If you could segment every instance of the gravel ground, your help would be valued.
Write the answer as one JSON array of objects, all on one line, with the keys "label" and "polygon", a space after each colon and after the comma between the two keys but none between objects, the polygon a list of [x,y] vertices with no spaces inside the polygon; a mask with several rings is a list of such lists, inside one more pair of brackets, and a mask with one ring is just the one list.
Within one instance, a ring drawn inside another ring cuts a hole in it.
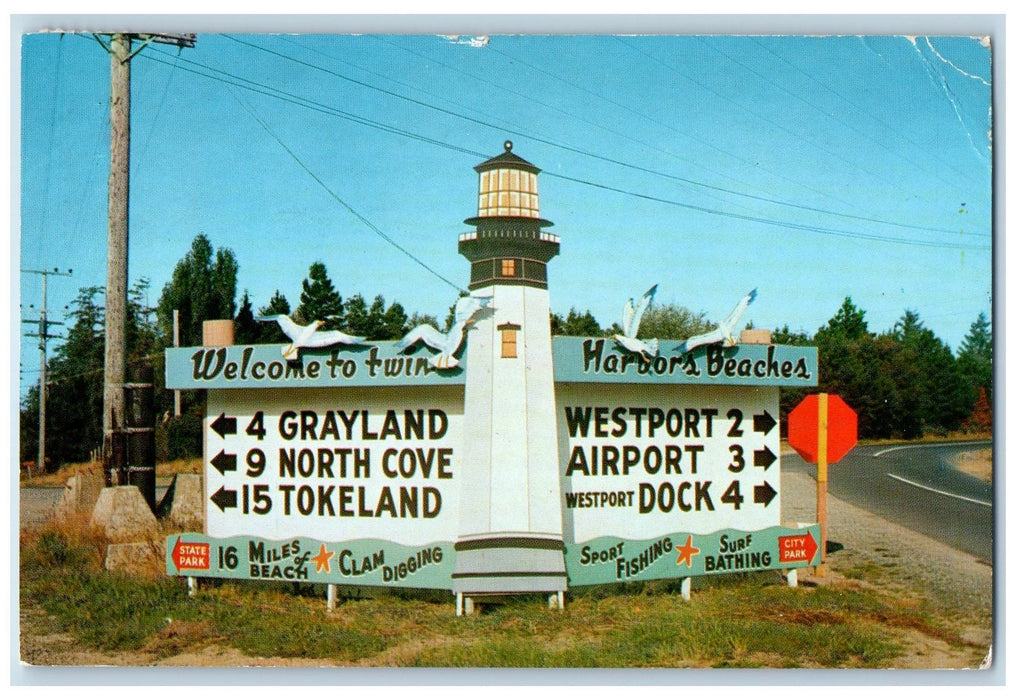
[{"label": "gravel ground", "polygon": [[[992,610],[992,568],[968,554],[951,548],[931,538],[885,520],[828,494],[829,540],[843,545],[843,549],[829,554],[829,567],[840,573],[870,571],[881,583],[925,593],[948,608],[990,621]],[[787,471],[782,474],[783,522],[815,522],[815,481],[806,473]]]}]

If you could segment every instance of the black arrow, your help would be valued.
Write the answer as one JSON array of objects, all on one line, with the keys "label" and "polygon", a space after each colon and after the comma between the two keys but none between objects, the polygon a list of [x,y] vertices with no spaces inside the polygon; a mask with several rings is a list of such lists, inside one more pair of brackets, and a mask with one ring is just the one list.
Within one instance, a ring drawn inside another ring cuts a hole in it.
[{"label": "black arrow", "polygon": [[778,424],[766,409],[763,414],[755,414],[753,417],[753,428],[755,432],[761,432],[764,434],[768,434],[772,428]]},{"label": "black arrow", "polygon": [[227,435],[232,435],[237,433],[237,418],[227,418],[224,413],[221,413],[219,417],[214,420],[211,424],[211,428],[223,438]]},{"label": "black arrow", "polygon": [[754,486],[754,500],[755,504],[762,503],[766,508],[777,494],[777,493],[767,481],[762,486]]},{"label": "black arrow", "polygon": [[221,450],[215,457],[210,460],[210,464],[215,468],[224,476],[227,471],[236,471],[237,465],[236,454],[228,454]]},{"label": "black arrow", "polygon": [[754,467],[762,467],[766,470],[776,461],[777,457],[766,445],[763,450],[754,450]]},{"label": "black arrow", "polygon": [[234,490],[226,490],[225,487],[220,487],[220,489],[209,499],[220,508],[220,511],[225,512],[226,508],[235,508],[237,505],[237,492]]}]

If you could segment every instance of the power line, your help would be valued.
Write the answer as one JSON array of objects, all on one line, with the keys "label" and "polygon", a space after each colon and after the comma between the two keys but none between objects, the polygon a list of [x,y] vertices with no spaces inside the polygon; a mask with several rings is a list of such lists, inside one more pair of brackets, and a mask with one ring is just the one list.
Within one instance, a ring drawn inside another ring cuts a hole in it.
[{"label": "power line", "polygon": [[[794,229],[861,239],[909,245],[955,249],[989,250],[989,247],[943,242],[925,241],[873,234],[867,234],[832,228],[792,222],[780,219],[751,216],[649,195],[544,170],[546,175],[643,199],[694,210],[704,213]],[[180,67],[180,69],[192,73],[329,115],[342,118],[358,124],[474,156],[484,158],[486,154],[363,117],[269,86],[208,66],[184,59],[179,59],[197,66],[206,71],[227,76],[228,80],[196,70]],[[971,236],[982,237],[990,234],[953,232]],[[168,65],[168,63],[142,53],[145,58]]]},{"label": "power line", "polygon": [[552,172],[542,171],[546,175],[647,200],[676,206],[708,214],[720,215],[752,222],[849,238],[931,247],[947,248],[963,250],[968,248],[990,250],[990,247],[971,247],[960,244],[939,243],[927,242],[854,232],[838,229],[799,224],[778,220],[717,210],[671,199],[662,198],[601,184]]},{"label": "power line", "polygon": [[[954,168],[952,164],[917,144],[904,132],[897,129],[890,123],[869,112],[856,104],[852,100],[815,77],[799,66],[785,57],[777,53],[754,37],[747,37],[760,47],[831,94],[835,95],[854,108],[857,112],[865,115],[891,131],[897,136],[916,148],[921,149],[922,154],[927,155],[957,175],[970,182],[970,176]],[[921,167],[922,172],[954,188],[956,184],[939,176],[937,172]],[[869,139],[878,144],[873,139]]]},{"label": "power line", "polygon": [[292,159],[334,199],[353,215],[380,237],[436,277],[460,292],[466,291],[439,273],[398,243],[351,206],[336,193],[307,166],[254,111],[235,95],[233,95],[241,105],[282,148],[289,154]]},{"label": "power line", "polygon": [[[537,97],[496,83],[447,63],[395,43],[384,37],[372,36],[377,41],[382,42],[433,63],[506,93],[512,94],[523,98],[528,102],[548,109],[597,128],[648,149],[740,184],[748,186],[746,182],[737,179],[713,169],[703,163],[670,151],[588,119],[541,100]],[[667,173],[658,173],[652,170],[645,171],[706,189],[710,189],[743,197],[754,198],[786,206],[797,207],[801,206],[783,201],[759,197],[686,178],[680,178]]]},{"label": "power line", "polygon": [[[912,229],[944,233],[959,233],[955,230],[923,226],[851,214],[827,209],[796,204],[776,199],[758,196],[700,182],[595,153],[512,128],[508,128],[391,91],[351,77],[301,59],[226,35],[230,40],[269,54],[330,75],[372,90],[493,129],[498,129],[564,150],[649,174],[692,185],[782,206],[786,206],[824,214]],[[518,61],[529,67],[561,80],[552,74],[523,61]],[[612,101],[606,100],[638,115],[631,109]],[[836,154],[829,153],[856,167],[856,165]],[[494,49],[498,53],[517,61],[500,50]],[[969,234],[985,237],[990,234]],[[580,88],[594,95],[591,91]]]},{"label": "power line", "polygon": [[[958,233],[956,230],[905,223],[874,217],[864,216],[823,208],[804,205],[777,199],[748,194],[700,183],[692,183],[697,185],[731,193],[735,195],[788,207],[862,221],[889,225],[897,227],[941,233]],[[771,120],[748,109],[654,56],[620,37],[613,37],[619,42],[664,67],[675,72],[701,88],[739,107],[757,118],[769,123],[796,138],[809,139],[791,131],[778,122]],[[935,178],[953,187],[953,184],[932,173]],[[988,237],[991,234],[972,233],[968,235]],[[826,152],[835,157],[840,157],[823,148]]]},{"label": "power line", "polygon": [[[628,112],[679,135],[692,140],[747,165],[757,165],[736,154],[721,148],[699,137],[680,131],[667,123],[653,118],[626,105],[599,94],[578,84],[556,75],[552,72],[492,47],[489,49],[500,54],[512,61],[524,65],[533,70],[548,76],[573,87],[616,107]],[[818,195],[849,205],[845,200],[815,188],[805,183],[799,182],[766,168],[760,168],[766,172],[780,179],[804,188]]]}]

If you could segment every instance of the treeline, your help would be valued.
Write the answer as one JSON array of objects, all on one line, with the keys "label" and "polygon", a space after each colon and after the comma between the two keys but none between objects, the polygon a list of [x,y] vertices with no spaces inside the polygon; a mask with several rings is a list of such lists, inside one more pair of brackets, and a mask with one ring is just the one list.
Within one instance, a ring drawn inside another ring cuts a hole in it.
[{"label": "treeline", "polygon": [[[840,394],[859,414],[859,437],[875,439],[911,439],[960,431],[984,433],[992,428],[992,329],[983,311],[972,323],[956,354],[921,321],[916,311],[906,310],[891,329],[877,334],[869,330],[864,311],[856,307],[848,296],[834,316],[812,336],[802,332],[791,332],[787,324],[771,333],[774,344],[817,346],[819,361],[819,387],[781,389],[781,423],[785,426],[786,415],[808,393],[823,392]],[[704,315],[675,305],[651,306],[642,320],[639,337],[684,339],[713,327]],[[611,335],[620,331],[617,324],[603,330],[588,311],[582,314],[573,309],[565,316],[555,315],[551,321],[555,334],[588,336]]]},{"label": "treeline", "polygon": [[[992,371],[992,330],[983,312],[974,322],[956,354],[923,325],[916,312],[907,310],[892,329],[877,334],[869,331],[864,314],[848,297],[835,315],[812,336],[784,328],[773,331],[773,343],[818,346],[820,381],[818,388],[781,390],[781,420],[806,393],[821,391],[840,394],[858,413],[861,438],[913,438],[962,430],[981,433],[991,429]],[[156,431],[159,460],[200,454],[204,391],[181,391],[182,416],[173,416],[173,392],[164,389],[164,350],[173,345],[174,310],[178,310],[180,346],[201,346],[203,320],[233,318],[236,344],[287,342],[277,324],[255,321],[256,316],[289,315],[300,324],[322,319],[327,327],[376,340],[398,339],[420,322],[447,329],[453,319],[452,306],[442,323],[431,315],[409,314],[398,301],[388,304],[380,294],[369,301],[359,293],[344,299],[331,281],[324,262],[314,262],[302,282],[295,310],[280,290],[256,310],[246,290],[236,305],[239,264],[230,249],[215,250],[206,235],[200,234],[177,266],[153,308],[146,305],[150,283],[144,278],[130,289],[127,319],[128,363],[151,363],[155,369],[158,422]],[[104,333],[103,287],[83,287],[71,306],[66,340],[55,352],[48,365],[47,434],[48,470],[55,470],[61,463],[87,460],[90,451],[102,444]],[[714,326],[704,315],[674,304],[651,307],[642,320],[639,337],[684,339]],[[571,310],[565,315],[551,314],[552,334],[597,337],[621,332],[617,324],[604,329],[590,313]],[[33,461],[37,455],[39,395],[37,385],[21,400],[20,460]]]},{"label": "treeline", "polygon": [[[179,345],[201,346],[204,320],[234,318],[234,342],[244,344],[289,342],[276,323],[257,322],[256,316],[289,315],[300,324],[325,319],[325,328],[336,328],[374,340],[398,339],[420,322],[443,327],[433,316],[408,314],[399,302],[387,304],[381,295],[369,302],[358,293],[345,300],[334,286],[323,262],[314,262],[303,280],[295,310],[280,290],[256,310],[246,290],[236,304],[239,265],[231,249],[215,249],[203,233],[193,240],[191,248],[175,267],[155,306],[146,306],[150,283],[144,278],[130,290],[127,318],[127,364],[150,363],[155,369],[157,424],[156,428],[157,456],[162,460],[200,455],[205,391],[181,391],[181,416],[174,416],[173,392],[164,388],[164,350],[174,345],[174,309],[178,312]],[[47,423],[47,470],[53,471],[62,463],[88,460],[90,451],[102,445],[102,431],[105,330],[104,287],[83,287],[71,306],[66,340],[54,353],[48,362]],[[22,462],[36,460],[38,447],[39,388],[34,386],[21,401],[20,456]]]}]

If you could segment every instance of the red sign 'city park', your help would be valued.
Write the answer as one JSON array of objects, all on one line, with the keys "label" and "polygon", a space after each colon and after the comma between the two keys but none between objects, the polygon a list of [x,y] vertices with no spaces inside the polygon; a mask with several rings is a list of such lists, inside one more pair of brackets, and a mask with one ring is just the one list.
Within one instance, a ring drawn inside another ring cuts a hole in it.
[{"label": "red sign 'city park'", "polygon": [[[819,412],[820,394],[808,395],[788,416],[788,442],[807,462],[814,463],[819,461]],[[857,414],[837,395],[830,393],[827,397],[827,446],[826,462],[835,463],[844,457],[857,442]]]},{"label": "red sign 'city park'", "polygon": [[818,544],[809,531],[803,535],[797,535],[778,537],[779,547],[779,562],[811,562],[819,548]]}]

